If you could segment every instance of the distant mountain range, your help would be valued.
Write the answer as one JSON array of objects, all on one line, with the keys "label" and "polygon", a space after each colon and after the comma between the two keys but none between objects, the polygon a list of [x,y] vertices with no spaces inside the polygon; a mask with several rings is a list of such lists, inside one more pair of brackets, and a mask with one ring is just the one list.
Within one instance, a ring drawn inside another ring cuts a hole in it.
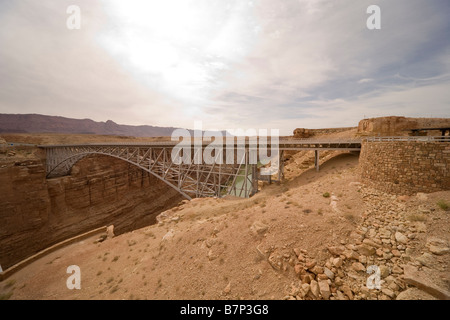
[{"label": "distant mountain range", "polygon": [[[90,119],[75,119],[56,116],[51,116],[36,114],[0,114],[0,133],[55,133],[78,134],[118,135],[121,136],[147,137],[167,136],[171,136],[172,132],[178,128],[170,127],[161,127],[145,125],[136,126],[128,125],[121,125],[109,120],[105,122],[97,122]],[[189,130],[192,135],[194,130]]]}]

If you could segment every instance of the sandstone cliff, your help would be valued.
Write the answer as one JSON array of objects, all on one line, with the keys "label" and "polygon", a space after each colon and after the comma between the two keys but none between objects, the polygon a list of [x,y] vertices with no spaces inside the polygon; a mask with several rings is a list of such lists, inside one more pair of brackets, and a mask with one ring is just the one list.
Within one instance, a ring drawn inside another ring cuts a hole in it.
[{"label": "sandstone cliff", "polygon": [[[411,118],[405,117],[392,116],[388,117],[384,117],[365,119],[361,120],[358,125],[358,135],[369,136],[375,135],[386,136],[406,136],[411,133],[410,129],[425,128],[431,128],[450,127],[450,118]],[[429,131],[427,135],[441,135],[441,131]]]},{"label": "sandstone cliff", "polygon": [[333,134],[349,131],[356,128],[357,127],[342,127],[340,128],[330,128],[316,129],[298,128],[293,131],[294,137],[295,138],[310,138],[315,136]]},{"label": "sandstone cliff", "polygon": [[178,203],[182,198],[176,191],[151,175],[123,161],[105,156],[88,157],[81,160],[75,165],[71,176],[47,180],[43,159],[33,155],[34,148],[29,148],[29,157],[25,158],[22,153],[15,155],[9,151],[0,155],[0,193],[1,197],[0,216],[0,265],[5,269],[25,258],[55,243],[101,226],[114,224],[114,234],[119,234],[154,223],[156,215]]}]

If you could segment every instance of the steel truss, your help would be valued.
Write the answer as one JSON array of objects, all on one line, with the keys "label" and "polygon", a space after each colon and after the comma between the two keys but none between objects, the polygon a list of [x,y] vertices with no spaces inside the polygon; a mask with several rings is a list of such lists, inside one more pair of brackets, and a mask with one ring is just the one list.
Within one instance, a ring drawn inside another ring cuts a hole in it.
[{"label": "steel truss", "polygon": [[[187,156],[190,160],[179,164],[172,162],[172,150],[176,149],[178,142],[154,142],[146,144],[119,144],[53,145],[44,145],[38,146],[46,150],[47,178],[68,175],[74,164],[81,159],[90,155],[104,155],[114,157],[128,162],[153,175],[175,189],[188,199],[195,197],[221,197],[225,195],[234,195],[242,197],[249,197],[258,191],[258,181],[281,181],[283,177],[283,151],[315,150],[316,167],[318,171],[318,150],[326,150],[359,151],[361,147],[361,139],[346,140],[285,139],[273,144],[268,143],[261,146],[253,142],[233,143],[230,148],[227,143],[225,154],[221,147],[214,151],[214,161],[210,164],[200,161],[194,161],[209,145],[204,141],[189,147],[190,151]],[[271,154],[271,159],[277,161],[279,166],[273,174],[278,174],[278,180],[272,180],[271,175],[261,176],[254,160],[255,152],[260,149],[277,150],[275,157]],[[182,153],[186,150],[183,146],[176,151],[178,156],[185,157]],[[233,161],[228,161],[230,153]]]},{"label": "steel truss", "polygon": [[172,160],[172,146],[147,146],[111,145],[100,146],[90,145],[75,145],[73,146],[45,146],[47,159],[46,164],[47,178],[51,178],[70,174],[71,169],[76,162],[89,155],[106,155],[126,161],[153,175],[175,189],[189,200],[195,197],[221,197],[225,195],[235,195],[241,197],[249,197],[257,192],[257,179],[258,175],[256,164],[249,164],[249,150],[245,151],[235,164],[226,164],[225,156],[221,150],[215,156],[214,164],[201,163],[197,164],[193,161],[204,148],[193,149],[191,160],[188,164],[175,164]]}]

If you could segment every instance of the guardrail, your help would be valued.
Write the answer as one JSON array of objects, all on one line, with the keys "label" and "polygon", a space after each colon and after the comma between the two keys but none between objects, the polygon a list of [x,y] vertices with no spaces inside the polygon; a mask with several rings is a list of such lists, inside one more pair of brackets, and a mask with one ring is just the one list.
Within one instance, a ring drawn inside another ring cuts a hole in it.
[{"label": "guardrail", "polygon": [[407,141],[411,141],[432,142],[450,142],[450,136],[390,136],[392,137],[386,136],[388,137],[368,137],[363,139],[369,142],[388,142]]},{"label": "guardrail", "polygon": [[[177,141],[172,141],[168,141],[146,142],[118,142],[96,143],[69,144],[51,145],[38,145],[38,147],[44,148],[65,147],[88,146],[131,146],[129,147],[138,146],[153,146],[157,147],[170,146],[175,146],[180,143]],[[307,144],[350,144],[355,143],[360,144],[362,139],[322,139],[318,140],[314,139],[279,139],[278,145]],[[257,143],[257,140],[254,141],[250,139],[244,140],[234,140],[234,136],[232,142],[235,145],[245,145]],[[212,141],[204,140],[197,141],[192,139],[190,144],[194,144],[196,142],[200,145],[205,146],[209,145]],[[270,137],[268,137],[266,141],[268,145],[272,144]],[[224,138],[223,142],[224,147],[227,142]]]},{"label": "guardrail", "polygon": [[279,139],[279,144],[324,144],[331,143],[335,144],[340,143],[359,143],[363,140],[360,138],[337,138],[323,139],[305,138],[301,139],[295,138],[297,139]]}]

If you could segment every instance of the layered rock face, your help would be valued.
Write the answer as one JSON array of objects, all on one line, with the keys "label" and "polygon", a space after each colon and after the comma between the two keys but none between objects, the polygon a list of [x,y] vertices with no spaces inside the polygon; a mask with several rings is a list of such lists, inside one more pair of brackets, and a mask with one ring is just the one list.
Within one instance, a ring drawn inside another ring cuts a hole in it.
[{"label": "layered rock face", "polygon": [[[393,116],[389,117],[384,117],[365,119],[361,120],[358,125],[358,134],[366,136],[378,135],[383,136],[406,136],[411,133],[410,129],[427,128],[431,128],[450,127],[450,118],[410,118],[404,117]],[[428,132],[428,135],[441,135],[441,131],[434,130]]]},{"label": "layered rock face", "polygon": [[310,129],[302,128],[298,128],[294,130],[293,135],[294,133],[294,138],[308,138],[314,135]]},{"label": "layered rock face", "polygon": [[294,138],[309,138],[318,135],[331,134],[335,133],[344,132],[355,128],[357,127],[342,127],[340,128],[332,128],[316,129],[298,128],[293,131]]},{"label": "layered rock face", "polygon": [[152,175],[124,161],[105,156],[92,156],[80,160],[73,168],[70,176],[47,180],[43,158],[23,159],[12,157],[2,159],[0,167],[0,192],[1,196],[0,217],[0,265],[5,269],[25,258],[53,244],[101,226],[114,225],[115,235],[154,223],[157,214],[173,206],[183,199],[179,193]]}]

